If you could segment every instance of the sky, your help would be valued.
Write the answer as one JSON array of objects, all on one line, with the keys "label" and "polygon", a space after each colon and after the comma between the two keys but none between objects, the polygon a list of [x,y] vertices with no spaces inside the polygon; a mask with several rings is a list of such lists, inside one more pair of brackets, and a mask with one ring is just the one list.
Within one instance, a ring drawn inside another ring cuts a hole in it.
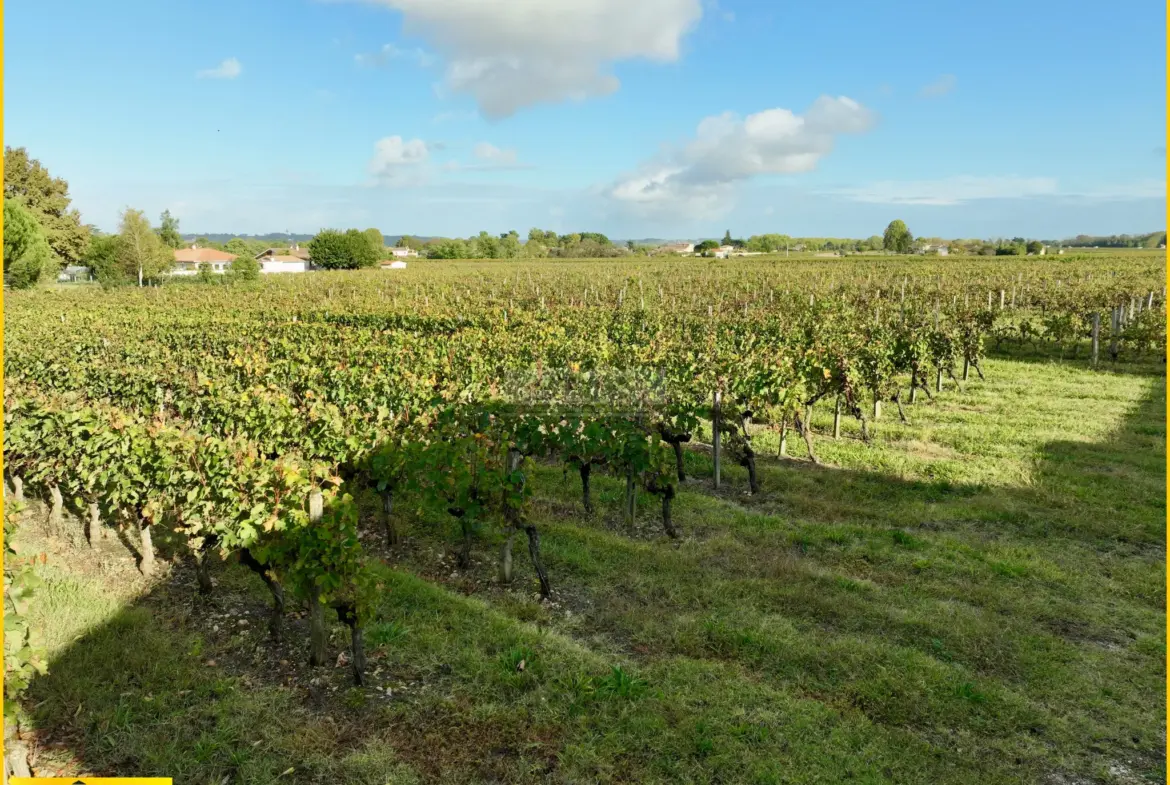
[{"label": "sky", "polygon": [[5,4],[4,135],[66,180],[84,222],[112,231],[125,207],[178,216],[184,233],[313,233],[322,228],[377,227],[387,234],[459,236],[512,230],[601,231],[614,238],[684,238],[776,232],[797,236],[868,237],[899,217],[919,236],[1059,238],[1166,228],[1166,5],[1150,0],[1097,3],[1024,0],[792,3],[775,0],[133,0],[107,2],[8,0]]}]

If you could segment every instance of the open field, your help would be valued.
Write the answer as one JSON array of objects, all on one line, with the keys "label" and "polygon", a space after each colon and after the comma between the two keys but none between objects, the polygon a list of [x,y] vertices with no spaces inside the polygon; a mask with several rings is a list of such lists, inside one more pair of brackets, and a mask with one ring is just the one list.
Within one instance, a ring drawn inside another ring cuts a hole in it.
[{"label": "open field", "polygon": [[[161,514],[154,525],[159,569],[142,577],[137,526],[104,525],[93,549],[82,547],[80,519],[50,524],[34,481],[17,540],[44,580],[28,612],[48,651],[49,672],[31,683],[22,723],[38,772],[171,776],[181,783],[353,782],[1165,783],[1165,367],[1162,354],[1123,349],[1121,361],[1088,368],[1087,343],[1077,327],[1063,343],[1009,339],[979,363],[983,374],[909,404],[907,374],[892,372],[909,422],[901,423],[892,402],[866,428],[849,416],[832,438],[835,388],[813,406],[811,424],[819,466],[791,431],[780,458],[778,424],[761,405],[749,430],[761,491],[750,495],[748,469],[725,457],[715,488],[709,412],[692,407],[699,421],[683,460],[687,480],[673,487],[674,539],[664,534],[654,474],[637,493],[635,519],[625,518],[626,474],[612,461],[592,475],[593,512],[584,512],[577,470],[547,451],[526,459],[523,519],[536,527],[552,593],[542,600],[532,565],[517,551],[511,583],[499,582],[498,553],[513,531],[486,513],[470,534],[470,563],[460,564],[460,525],[426,498],[435,486],[402,484],[387,527],[379,490],[349,477],[357,541],[374,591],[365,619],[365,684],[351,686],[349,629],[327,612],[327,667],[308,666],[310,618],[292,587],[281,642],[268,641],[269,590],[234,557],[210,559],[214,591],[201,595],[187,531]],[[507,329],[461,328],[436,344],[458,359],[464,351],[513,352],[506,335],[538,325],[569,358],[613,349],[603,338],[575,337],[576,315],[548,328],[543,313],[605,307],[693,312],[741,335],[780,335],[809,293],[830,304],[812,323],[831,326],[857,310],[865,323],[905,324],[894,291],[905,278],[926,332],[941,299],[944,324],[960,325],[992,293],[1018,287],[1019,310],[997,311],[987,343],[1004,320],[1051,317],[1049,296],[1075,286],[1090,301],[1104,279],[1165,299],[1158,256],[1121,253],[1104,261],[958,262],[805,263],[783,270],[737,265],[418,265],[392,284],[368,274],[265,283],[255,294],[71,291],[12,299],[6,401],[81,391],[150,416],[156,385],[168,385],[158,419],[209,429],[213,417],[254,417],[216,409],[183,388],[190,335],[207,333],[200,391],[222,378],[213,400],[239,399],[228,378],[265,379],[275,400],[306,381],[282,376],[305,336],[360,351],[319,383],[332,389],[380,390],[367,362],[404,330],[425,345],[417,319],[506,310]],[[48,324],[73,354],[38,364],[44,349],[10,344]],[[797,365],[782,384],[805,398],[838,372]],[[738,344],[722,368],[773,367]],[[101,339],[116,345],[105,364],[89,356]],[[294,438],[251,424],[250,440]],[[225,326],[239,332],[239,351],[224,352]],[[771,389],[749,391],[790,417]],[[359,395],[346,422],[372,406]],[[423,348],[410,355],[426,377]]]}]

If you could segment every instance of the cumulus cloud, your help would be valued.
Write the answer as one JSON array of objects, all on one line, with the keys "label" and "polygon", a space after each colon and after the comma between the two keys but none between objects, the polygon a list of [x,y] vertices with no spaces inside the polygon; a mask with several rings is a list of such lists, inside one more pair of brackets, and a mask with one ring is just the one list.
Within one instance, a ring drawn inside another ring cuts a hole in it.
[{"label": "cumulus cloud", "polygon": [[910,181],[882,181],[832,192],[851,201],[882,204],[948,206],[960,205],[979,200],[1025,199],[1043,197],[1071,199],[1102,202],[1158,198],[1165,195],[1165,181],[1149,180],[1116,184],[1096,184],[1087,188],[1062,187],[1054,177],[1023,177],[1011,175],[1006,176],[959,176],[932,180]]},{"label": "cumulus cloud", "polygon": [[434,55],[430,54],[419,48],[415,48],[407,50],[401,49],[393,44],[387,43],[375,53],[364,53],[355,55],[355,61],[360,65],[368,67],[383,67],[393,60],[411,60],[420,68],[427,68],[434,64],[435,60]]},{"label": "cumulus cloud", "polygon": [[475,145],[472,152],[474,159],[474,163],[465,163],[454,160],[448,161],[443,167],[449,171],[490,171],[532,169],[531,165],[519,162],[517,152],[513,149],[503,149],[485,141]]},{"label": "cumulus cloud", "polygon": [[214,68],[197,71],[196,78],[235,79],[242,73],[242,66],[238,59],[234,57],[230,57],[223,60],[219,65]]},{"label": "cumulus cloud", "polygon": [[769,109],[742,118],[732,113],[708,117],[699,123],[695,137],[680,149],[669,152],[616,182],[607,193],[613,199],[646,208],[680,209],[695,215],[715,215],[727,204],[736,183],[759,175],[807,172],[815,168],[820,160],[831,152],[837,135],[865,133],[877,120],[873,113],[850,98],[822,96],[802,116],[782,108]]},{"label": "cumulus cloud", "polygon": [[382,138],[376,142],[374,154],[368,165],[368,171],[377,181],[386,184],[414,184],[425,180],[427,172],[426,168],[430,155],[430,148],[426,142],[420,139],[405,140],[399,135]]},{"label": "cumulus cloud", "polygon": [[919,93],[921,97],[941,97],[953,91],[957,84],[957,80],[955,76],[951,74],[944,74],[937,79],[921,88]]},{"label": "cumulus cloud", "polygon": [[422,38],[446,62],[445,89],[451,92],[472,95],[486,118],[500,120],[527,106],[610,94],[619,88],[619,81],[610,71],[611,64],[636,58],[665,63],[679,60],[682,39],[702,17],[701,0],[548,0],[538,3],[512,0],[364,0],[402,12],[404,33]]}]

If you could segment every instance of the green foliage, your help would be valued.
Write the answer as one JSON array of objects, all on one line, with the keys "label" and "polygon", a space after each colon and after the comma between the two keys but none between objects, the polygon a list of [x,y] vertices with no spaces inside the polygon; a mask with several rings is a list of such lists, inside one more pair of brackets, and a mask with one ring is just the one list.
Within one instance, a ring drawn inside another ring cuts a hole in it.
[{"label": "green foliage", "polygon": [[238,254],[236,259],[231,261],[229,271],[231,276],[236,279],[243,281],[253,281],[258,280],[261,274],[261,262],[248,254]]},{"label": "green foliage", "polygon": [[720,246],[719,242],[714,240],[709,239],[702,241],[695,246],[695,251],[698,253],[708,252],[716,249]]},{"label": "green foliage", "polygon": [[172,249],[178,249],[183,247],[183,242],[179,230],[179,223],[178,219],[172,216],[168,210],[164,210],[160,217],[160,225],[157,232],[163,244]]},{"label": "green foliage", "polygon": [[84,259],[84,263],[103,286],[110,286],[128,283],[132,280],[120,263],[121,252],[120,247],[121,239],[120,235],[97,235],[92,238]]},{"label": "green foliage", "polygon": [[29,158],[25,147],[14,148],[6,146],[4,157],[4,200],[19,199],[43,229],[47,241],[60,267],[81,264],[90,236],[90,229],[81,223],[79,211],[69,208],[68,184],[64,179],[52,177],[39,161]]},{"label": "green foliage", "polygon": [[15,289],[26,289],[53,275],[57,268],[52,257],[52,252],[41,228],[29,210],[17,200],[5,197],[4,202],[4,222],[3,226],[4,244],[3,271],[6,282]]},{"label": "green foliage", "polygon": [[33,628],[28,618],[29,604],[35,593],[43,584],[31,562],[15,545],[17,523],[25,505],[9,501],[4,504],[4,715],[6,723],[12,722],[19,710],[19,702],[33,679],[38,675],[44,675],[49,671],[43,648],[36,643]]},{"label": "green foliage", "polygon": [[142,211],[127,208],[122,215],[119,230],[120,240],[117,247],[119,272],[123,281],[159,282],[175,267],[173,249],[167,247],[153,230]]},{"label": "green foliage", "polygon": [[1026,252],[1029,254],[1039,254],[1044,248],[1044,244],[1036,240],[1027,242],[1026,247]]},{"label": "green foliage", "polygon": [[893,220],[887,227],[883,236],[883,247],[887,252],[902,254],[910,253],[913,248],[914,237],[904,222],[900,220]]},{"label": "green foliage", "polygon": [[321,231],[309,244],[309,253],[314,264],[324,269],[357,269],[377,266],[378,256],[368,236],[359,230],[353,229],[342,232],[338,230],[327,229]]},{"label": "green foliage", "polygon": [[374,251],[377,260],[385,257],[386,251],[384,237],[380,230],[373,228],[369,228],[363,232]]}]

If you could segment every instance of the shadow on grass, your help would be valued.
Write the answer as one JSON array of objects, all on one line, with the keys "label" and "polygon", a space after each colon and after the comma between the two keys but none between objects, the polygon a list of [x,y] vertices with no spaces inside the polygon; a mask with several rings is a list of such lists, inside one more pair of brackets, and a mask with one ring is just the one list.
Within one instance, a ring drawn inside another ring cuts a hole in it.
[{"label": "shadow on grass", "polygon": [[[587,622],[559,623],[563,638],[550,639],[526,621],[550,617],[519,599],[467,599],[404,573],[390,583],[374,630],[371,688],[350,689],[346,667],[309,670],[304,622],[291,612],[284,646],[269,645],[263,633],[266,593],[258,581],[237,566],[219,570],[216,596],[201,600],[185,563],[121,611],[77,621],[77,639],[63,648],[28,692],[31,738],[42,770],[74,774],[170,776],[183,783],[345,782],[350,783],[549,781],[563,768],[592,781],[829,781],[851,777],[870,782],[1108,782],[1110,766],[1163,783],[1164,697],[1165,417],[1165,378],[1153,375],[1148,393],[1105,442],[1051,440],[1039,451],[1029,488],[901,480],[882,473],[761,460],[765,494],[744,499],[737,472],[717,495],[702,476],[687,485],[677,505],[678,522],[697,538],[677,548],[598,530],[597,518],[545,521],[547,557],[555,585],[591,604]],[[589,702],[606,667],[631,659],[664,688],[650,708]],[[49,594],[75,582],[130,579],[125,570],[77,577],[63,569],[49,579]],[[557,504],[578,500],[573,481],[537,480]],[[345,650],[344,627],[334,626],[331,649]],[[799,726],[823,728],[802,741]],[[691,456],[697,475],[710,463]]]}]

